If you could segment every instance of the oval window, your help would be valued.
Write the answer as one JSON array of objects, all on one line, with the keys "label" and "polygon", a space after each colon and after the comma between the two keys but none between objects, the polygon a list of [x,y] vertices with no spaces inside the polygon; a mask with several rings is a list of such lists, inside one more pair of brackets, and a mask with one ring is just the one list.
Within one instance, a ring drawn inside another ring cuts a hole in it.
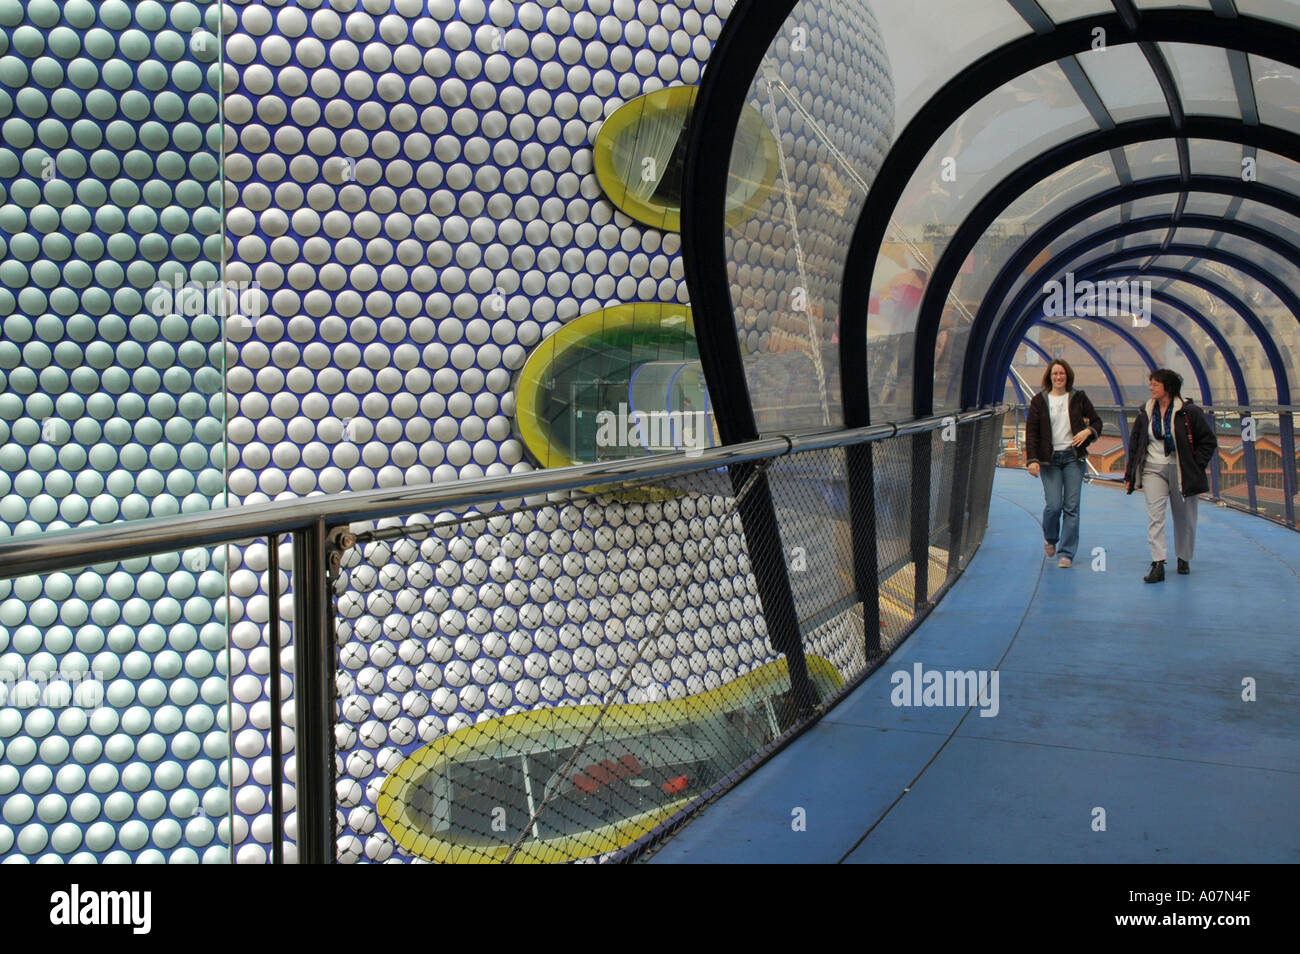
[{"label": "oval window", "polygon": [[[717,688],[682,699],[614,705],[605,712],[592,704],[510,714],[468,726],[409,752],[382,783],[376,804],[382,823],[404,853],[437,863],[498,863],[508,859],[531,862],[575,861],[628,846],[727,776],[740,761],[765,747],[779,734],[771,706],[789,691],[790,682],[785,659],[777,659]],[[832,696],[844,683],[837,669],[823,657],[807,655],[808,671],[822,699]],[[601,726],[599,746],[583,745],[594,724]]]},{"label": "oval window", "polygon": [[521,440],[534,461],[541,467],[557,467],[640,456],[675,450],[699,450],[717,443],[689,307],[678,304],[636,303],[610,307],[575,318],[542,343],[529,356],[519,374],[516,389],[516,421]]},{"label": "oval window", "polygon": [[[669,231],[679,231],[687,126],[697,93],[695,86],[675,86],[649,93],[625,103],[604,121],[594,145],[594,163],[598,181],[611,202],[628,216],[644,224]],[[750,107],[743,108],[733,146],[726,204],[726,224],[730,228],[757,212],[775,180],[779,166],[777,144],[761,115]]]}]

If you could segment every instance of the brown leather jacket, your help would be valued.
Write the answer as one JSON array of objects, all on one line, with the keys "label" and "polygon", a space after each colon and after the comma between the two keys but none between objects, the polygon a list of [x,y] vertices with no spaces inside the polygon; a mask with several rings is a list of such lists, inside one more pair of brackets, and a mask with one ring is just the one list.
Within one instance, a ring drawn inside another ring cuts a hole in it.
[{"label": "brown leather jacket", "polygon": [[[1032,398],[1029,406],[1026,433],[1026,465],[1037,462],[1041,465],[1052,464],[1052,429],[1046,393],[1041,391]],[[1072,390],[1070,394],[1069,407],[1071,434],[1077,434],[1087,428],[1091,428],[1092,434],[1081,446],[1074,448],[1080,460],[1088,455],[1086,449],[1101,434],[1103,423],[1086,394],[1080,390]]]}]

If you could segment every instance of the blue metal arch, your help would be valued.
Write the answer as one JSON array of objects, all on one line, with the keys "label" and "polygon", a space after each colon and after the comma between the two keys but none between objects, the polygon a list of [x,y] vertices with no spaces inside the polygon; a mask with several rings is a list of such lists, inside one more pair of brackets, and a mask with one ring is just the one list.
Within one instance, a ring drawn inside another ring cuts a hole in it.
[{"label": "blue metal arch", "polygon": [[[1097,349],[1083,336],[1068,327],[1039,321],[1038,325],[1058,333],[1080,345],[1093,359],[1099,366],[1109,385],[1116,403],[1120,406],[1124,404],[1122,390],[1117,379],[1109,365]],[[1027,336],[1030,329],[1026,329],[1026,335],[1021,339],[1023,343],[1042,352]]]},{"label": "blue metal arch", "polygon": [[[1000,314],[1013,313],[1016,308],[1014,304],[1004,310],[1000,308],[1016,279],[1026,270],[1037,255],[1072,227],[1101,211],[1143,197],[1181,192],[1185,187],[1192,191],[1246,198],[1274,207],[1300,218],[1300,197],[1256,182],[1246,183],[1234,178],[1198,175],[1189,178],[1186,186],[1175,176],[1156,177],[1112,188],[1066,209],[1038,229],[1003,266],[980,304],[968,343],[962,378],[962,407],[971,406],[982,392],[979,383],[980,364],[988,354],[987,339]],[[1157,217],[1142,219],[1153,228],[1166,228],[1173,220],[1172,216],[1162,221]],[[1292,133],[1282,134],[1282,140],[1298,140]],[[1300,152],[1291,157],[1300,163]],[[955,237],[948,249],[955,248]]]},{"label": "blue metal arch", "polygon": [[[1169,292],[1153,290],[1152,295],[1153,299],[1162,301],[1181,312],[1210,338],[1222,355],[1232,378],[1238,404],[1243,406],[1250,405],[1251,399],[1244,372],[1234,352],[1219,328],[1199,313],[1194,306]],[[1222,298],[1239,314],[1251,309],[1221,286],[1201,276],[1188,276],[1173,269],[1154,267],[1142,273],[1176,278]],[[1117,267],[1109,267],[1098,271],[1090,270],[1087,274],[1091,277],[1103,277],[1114,274],[1133,274],[1136,270]]]},{"label": "blue metal arch", "polygon": [[[1178,278],[1221,296],[1235,308],[1259,341],[1273,369],[1279,404],[1289,404],[1291,400],[1285,363],[1271,335],[1251,309],[1225,289],[1192,273],[1180,274]],[[1300,321],[1300,298],[1252,262],[1221,249],[1179,245],[1171,245],[1162,252],[1169,255],[1199,257],[1219,261],[1237,269],[1250,276],[1274,293]],[[1019,317],[1003,322],[993,342],[993,368],[1005,366],[1006,340],[1017,340],[1019,327],[1027,327],[1039,306],[1026,301],[1024,307],[1018,309]],[[1161,246],[1147,245],[1119,251],[1084,264],[1081,275],[1095,273],[1124,260],[1162,254]],[[1079,245],[1098,245],[1113,240],[1110,229],[1065,251],[1073,258],[1080,253],[1071,251]],[[1032,279],[1017,298],[1016,305],[1026,298],[1025,292],[1033,292],[1035,285]],[[1035,279],[1056,263],[1055,259],[1035,275]]]},{"label": "blue metal arch", "polygon": [[[1300,299],[1286,287],[1248,260],[1222,249],[1183,245],[1147,245],[1112,253],[1099,259],[1079,263],[1081,271],[1130,258],[1163,255],[1176,255],[1213,260],[1237,269],[1257,280],[1275,294],[1300,322]],[[1168,217],[1152,217],[1121,223],[1071,245],[1038,270],[1026,283],[1009,308],[1004,311],[1004,316],[1024,315],[1036,308],[1030,303],[1037,297],[1043,297],[1039,277],[1061,274],[1068,265],[1097,247],[1126,235],[1150,230],[1168,222]],[[986,375],[996,373],[998,378],[1005,361],[1001,354],[1008,337],[1016,339],[1016,321],[1004,318],[993,330],[993,334],[985,349],[980,379],[984,381]],[[1245,224],[1209,219],[1210,227],[1242,236],[1271,248],[1281,245],[1290,252],[1278,251],[1300,268],[1300,250]],[[1270,334],[1253,316],[1248,321],[1263,347],[1281,359]],[[1199,227],[1201,217],[1184,217],[1183,224],[1193,222],[1192,227]],[[976,394],[985,393],[982,385]],[[1289,403],[1289,394],[1281,403]]]},{"label": "blue metal arch", "polygon": [[[1123,435],[1127,429],[1126,416],[1123,409],[1125,404],[1121,387],[1108,363],[1087,339],[1066,326],[1039,323],[1038,327],[1044,327],[1074,341],[1092,356],[1107,380],[1118,408],[1117,415],[1121,444],[1126,462],[1129,449]],[[1028,328],[1022,342],[1045,355],[1044,351],[1028,338]]]},{"label": "blue metal arch", "polygon": [[[1112,253],[1086,265],[1081,275],[1100,275],[1108,265],[1128,259],[1164,254],[1207,258],[1221,261],[1253,277],[1276,295],[1300,321],[1300,299],[1253,263],[1220,249],[1203,249],[1193,246],[1173,245],[1166,248],[1150,245]],[[1264,349],[1274,375],[1279,404],[1290,404],[1289,381],[1285,365],[1273,339],[1253,311],[1229,291],[1201,276],[1161,268],[1160,272],[1219,295],[1235,309],[1251,329]],[[1295,525],[1295,476],[1291,467],[1283,465],[1282,469],[1285,518],[1289,524]],[[1246,446],[1244,455],[1250,508],[1256,508],[1257,466],[1254,446]],[[1289,415],[1283,415],[1280,428],[1280,447],[1285,462],[1294,459],[1294,434]],[[1028,327],[1035,308],[1030,308],[1009,326],[1013,341],[1017,327]],[[1010,357],[1004,343],[998,361],[1009,361]],[[1220,347],[1227,355],[1231,350],[1219,335]],[[1098,236],[1093,242],[1099,245],[1111,239]],[[1197,320],[1198,325],[1208,331],[1208,324]],[[1141,269],[1120,269],[1124,274]],[[1032,281],[1025,289],[1033,289]]]}]

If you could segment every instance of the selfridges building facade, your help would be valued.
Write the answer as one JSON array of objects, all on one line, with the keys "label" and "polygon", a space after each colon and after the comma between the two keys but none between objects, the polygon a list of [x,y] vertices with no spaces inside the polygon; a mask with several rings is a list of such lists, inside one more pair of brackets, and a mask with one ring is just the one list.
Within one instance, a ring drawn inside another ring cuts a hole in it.
[{"label": "selfridges building facade", "polygon": [[[346,491],[503,475],[546,465],[563,429],[552,416],[516,413],[521,372],[532,358],[553,381],[566,327],[627,305],[655,305],[685,364],[695,357],[674,206],[691,201],[670,180],[688,97],[659,91],[698,85],[731,4],[722,0],[491,0],[302,0],[294,4],[0,0],[0,533],[14,534]],[[773,661],[738,522],[721,492],[679,499],[609,500],[484,521],[466,537],[373,545],[338,578],[338,846],[341,860],[406,860],[375,808],[384,779],[415,750],[453,731],[519,711],[600,702],[624,663],[619,647],[662,593],[664,569],[645,553],[668,538],[687,556],[706,536],[718,541],[727,579],[696,594],[689,618],[634,675],[627,703],[681,698],[714,690]],[[252,543],[0,582],[0,856],[9,861],[266,862],[270,854],[269,735],[267,545]],[[889,69],[865,3],[823,4],[750,107],[756,158],[746,167],[728,242],[738,329],[745,355],[776,357],[791,379],[811,375],[823,396],[808,424],[830,423],[837,389],[821,363],[837,332],[818,263],[851,235],[833,152],[867,173],[878,167],[893,127]],[[648,127],[603,147],[603,125],[641,102]],[[819,50],[835,48],[837,62],[860,63],[862,83],[815,75]],[[30,704],[56,673],[84,705]],[[293,684],[283,677],[284,746],[293,779]],[[821,648],[832,666],[852,651],[830,625]],[[285,794],[290,858],[295,828],[291,780]],[[617,350],[598,330],[584,346]],[[582,459],[571,434],[562,459]]]}]

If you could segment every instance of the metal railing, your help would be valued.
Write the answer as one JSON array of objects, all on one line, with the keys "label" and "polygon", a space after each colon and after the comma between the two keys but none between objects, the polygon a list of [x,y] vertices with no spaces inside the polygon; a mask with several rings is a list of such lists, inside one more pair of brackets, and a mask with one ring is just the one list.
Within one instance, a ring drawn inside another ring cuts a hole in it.
[{"label": "metal railing", "polygon": [[[1300,477],[1300,460],[1296,453],[1294,418],[1300,408],[1294,405],[1218,405],[1201,406],[1215,430],[1221,446],[1209,464],[1210,498],[1224,505],[1297,529],[1296,508]],[[1100,405],[1094,405],[1107,426],[1109,437],[1118,437],[1121,443],[1108,451],[1109,467],[1104,469],[1090,458],[1093,479],[1121,481],[1127,459],[1127,444],[1136,406]],[[1010,407],[1016,423],[1016,447],[1022,446],[1027,404]],[[1009,459],[1005,454],[999,464]]]},{"label": "metal railing", "polygon": [[[713,511],[701,526],[717,528],[698,543],[698,566],[736,565],[735,550],[709,561],[729,527],[741,528],[736,509],[756,486],[776,500],[779,540],[739,539],[742,558],[782,562],[781,573],[791,578],[789,540],[829,533],[847,541],[850,507],[832,498],[851,492],[844,469],[848,448],[874,448],[876,481],[867,507],[898,528],[881,532],[878,577],[869,601],[882,600],[880,633],[857,631],[856,646],[826,634],[864,597],[845,562],[853,559],[848,546],[830,545],[817,564],[821,582],[794,588],[805,644],[842,660],[838,672],[814,658],[814,694],[783,714],[778,693],[765,703],[774,724],[757,735],[764,741],[720,762],[708,777],[710,791],[663,803],[653,830],[631,841],[643,848],[804,728],[870,670],[919,621],[965,565],[982,537],[1005,406],[975,412],[836,432],[774,437],[741,445],[470,481],[354,492],[32,535],[0,541],[0,580],[259,539],[266,539],[271,763],[272,862],[284,862],[284,753],[280,730],[283,634],[281,569],[291,570],[297,861],[310,864],[334,861],[336,853],[336,690],[345,626],[335,604],[363,562],[381,570],[391,557],[383,538],[432,539],[465,529],[471,544],[483,531],[483,520],[544,511],[575,499],[605,507],[622,494],[636,500],[713,499]],[[924,494],[908,491],[917,475],[910,448],[925,446]],[[802,646],[779,655],[791,681],[805,664]],[[663,627],[664,607],[633,606],[631,617]],[[530,829],[539,838],[538,803],[555,793],[529,791]],[[279,546],[286,534],[292,541],[292,566],[281,568]],[[677,601],[687,582],[680,571],[667,596]],[[907,514],[889,516],[890,501],[908,499]],[[666,523],[646,531],[662,540],[675,530]],[[639,656],[654,653],[644,637],[634,648]],[[750,680],[770,681],[755,661]],[[603,705],[630,699],[610,690]],[[505,856],[489,853],[489,860],[513,860],[519,844]],[[887,536],[904,549],[886,554]],[[599,787],[596,767],[583,785]],[[919,593],[907,592],[908,581],[924,585]],[[392,518],[409,518],[400,532]],[[437,521],[419,516],[439,512]]]}]

